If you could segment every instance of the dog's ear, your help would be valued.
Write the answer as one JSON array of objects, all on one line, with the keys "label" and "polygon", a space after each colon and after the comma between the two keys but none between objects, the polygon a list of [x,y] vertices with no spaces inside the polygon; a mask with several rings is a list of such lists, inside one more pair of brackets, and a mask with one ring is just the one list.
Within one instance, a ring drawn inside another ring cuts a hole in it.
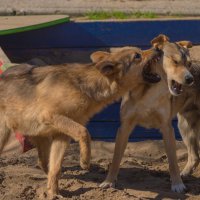
[{"label": "dog's ear", "polygon": [[117,68],[117,64],[113,62],[107,61],[100,61],[102,62],[98,62],[96,65],[96,68],[103,74],[106,76],[109,76],[114,74],[120,70]]},{"label": "dog's ear", "polygon": [[105,58],[107,58],[110,54],[110,53],[102,51],[99,51],[95,52],[90,55],[90,59],[91,59],[93,63],[97,63]]},{"label": "dog's ear", "polygon": [[159,49],[162,49],[164,44],[167,42],[169,42],[169,38],[165,35],[163,34],[161,34],[159,35],[152,40],[151,43],[152,46]]},{"label": "dog's ear", "polygon": [[177,44],[187,49],[192,47],[193,46],[192,42],[188,41],[180,41],[176,42]]}]

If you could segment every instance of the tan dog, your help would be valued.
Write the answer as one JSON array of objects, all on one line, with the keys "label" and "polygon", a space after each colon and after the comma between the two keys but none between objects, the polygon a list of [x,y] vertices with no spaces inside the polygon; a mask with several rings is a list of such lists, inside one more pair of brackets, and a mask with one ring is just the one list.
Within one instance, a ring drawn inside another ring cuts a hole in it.
[{"label": "tan dog", "polygon": [[193,61],[191,66],[190,69],[191,72],[194,77],[194,83],[192,87],[188,88],[184,88],[184,95],[181,95],[181,98],[176,99],[175,105],[178,104],[184,100],[184,102],[180,108],[178,115],[178,125],[181,135],[186,146],[188,151],[188,160],[186,165],[182,171],[181,174],[182,176],[186,176],[192,173],[193,171],[198,165],[200,161],[199,154],[200,146],[199,148],[200,128],[200,61]]},{"label": "tan dog", "polygon": [[[0,113],[1,117],[0,124],[0,154],[4,146],[11,131],[18,131],[33,138],[39,150],[39,156],[43,167],[48,170],[48,192],[51,197],[58,193],[58,178],[65,150],[69,143],[71,138],[79,142],[81,158],[80,163],[81,167],[85,169],[89,168],[90,162],[90,136],[85,126],[88,120],[108,104],[119,98],[123,95],[130,89],[144,82],[142,75],[145,66],[160,56],[158,51],[152,49],[143,53],[140,49],[134,48],[114,53],[100,52],[93,53],[91,56],[95,63],[89,64],[67,64],[59,66],[49,66],[37,68],[23,65],[19,66],[18,70],[13,73],[11,68],[3,74],[0,84]],[[51,138],[51,148],[44,148],[50,144],[48,138]],[[49,159],[49,171],[47,166]]]},{"label": "tan dog", "polygon": [[[138,86],[129,92],[123,97],[121,105],[121,126],[118,130],[113,159],[106,180],[99,186],[106,188],[114,186],[118,173],[121,160],[128,141],[129,135],[137,124],[147,128],[157,128],[162,132],[166,151],[169,162],[169,167],[172,184],[171,191],[180,192],[184,192],[185,187],[181,179],[177,162],[175,140],[174,132],[171,123],[171,121],[177,112],[179,106],[177,103],[173,110],[173,106],[174,97],[171,94],[176,96],[182,93],[182,85],[189,85],[193,83],[193,78],[191,74],[187,69],[187,68],[191,63],[187,48],[192,46],[190,42],[184,41],[177,43],[170,43],[168,37],[164,35],[160,35],[152,40],[152,45],[157,48],[161,49],[163,52],[163,57],[157,64],[156,68],[159,75],[161,75],[162,80],[159,84],[152,85],[145,83]],[[180,106],[181,102],[179,102]]]}]

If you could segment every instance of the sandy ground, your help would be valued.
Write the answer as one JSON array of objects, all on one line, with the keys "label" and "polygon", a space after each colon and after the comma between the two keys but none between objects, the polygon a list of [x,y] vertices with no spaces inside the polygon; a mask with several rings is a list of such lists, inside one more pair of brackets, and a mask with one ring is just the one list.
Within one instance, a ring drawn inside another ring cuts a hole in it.
[{"label": "sandy ground", "polygon": [[[59,184],[60,192],[64,199],[105,200],[118,199],[122,200],[137,199],[199,199],[200,189],[200,168],[198,168],[192,176],[183,179],[188,189],[187,194],[178,194],[170,191],[170,180],[168,170],[168,165],[166,156],[164,152],[162,141],[144,141],[146,142],[129,143],[125,156],[121,165],[121,169],[119,175],[116,189],[111,188],[107,190],[98,188],[98,185],[105,179],[109,163],[111,160],[114,144],[109,142],[93,142],[92,149],[92,163],[91,170],[88,172],[80,169],[79,164],[79,151],[78,144],[72,143],[67,153],[63,165],[61,178]],[[0,158],[0,199],[3,200],[19,200],[45,199],[46,185],[47,180],[45,175],[41,170],[36,167],[37,159],[37,154],[35,149],[19,156],[8,157]],[[177,152],[178,156],[181,170],[186,162],[187,156],[185,148],[182,142],[177,142]]]}]

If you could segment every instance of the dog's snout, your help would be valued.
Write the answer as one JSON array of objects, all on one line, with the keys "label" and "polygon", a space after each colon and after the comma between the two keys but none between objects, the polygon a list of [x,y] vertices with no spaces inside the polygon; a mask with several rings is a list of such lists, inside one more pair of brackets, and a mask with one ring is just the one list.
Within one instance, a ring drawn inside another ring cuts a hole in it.
[{"label": "dog's snout", "polygon": [[189,74],[188,73],[185,77],[185,82],[187,85],[191,85],[194,81],[193,76]]}]

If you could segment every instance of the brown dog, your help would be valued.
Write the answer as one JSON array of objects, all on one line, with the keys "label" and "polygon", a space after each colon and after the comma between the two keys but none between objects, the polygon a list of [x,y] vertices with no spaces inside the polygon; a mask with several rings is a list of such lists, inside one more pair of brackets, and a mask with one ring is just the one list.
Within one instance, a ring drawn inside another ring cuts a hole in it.
[{"label": "brown dog", "polygon": [[152,45],[157,48],[161,49],[163,53],[162,59],[156,64],[157,73],[161,76],[162,80],[159,84],[152,85],[145,83],[138,85],[125,95],[122,100],[121,107],[121,126],[118,131],[116,139],[115,149],[112,163],[111,165],[106,179],[100,186],[104,188],[114,186],[117,176],[119,170],[119,166],[125,149],[127,144],[129,135],[137,124],[147,128],[157,128],[162,132],[167,155],[169,162],[169,167],[172,184],[172,191],[179,192],[184,192],[185,187],[181,179],[177,162],[174,132],[171,123],[171,121],[177,112],[181,104],[181,101],[173,107],[174,99],[172,95],[176,96],[182,93],[182,85],[191,85],[193,81],[193,77],[187,68],[191,63],[187,48],[191,47],[191,43],[187,41],[184,41],[176,43],[171,43],[166,35],[160,35],[152,40]]},{"label": "brown dog", "polygon": [[[38,68],[33,68],[29,66],[20,65],[17,71],[13,74],[11,69],[3,74],[0,84],[0,113],[1,117],[0,126],[0,152],[1,152],[12,130],[13,131],[18,131],[35,139],[39,152],[39,156],[44,167],[48,170],[47,164],[49,158],[48,183],[48,192],[51,197],[58,193],[58,178],[65,150],[68,145],[71,138],[79,142],[81,158],[80,164],[83,169],[89,168],[90,162],[90,136],[85,126],[88,120],[108,104],[116,100],[123,95],[130,89],[144,82],[142,75],[146,66],[153,60],[157,60],[160,55],[158,51],[154,49],[144,52],[137,48],[133,48],[114,53],[100,52],[93,53],[91,56],[95,63],[89,64],[67,64],[59,66],[49,66]],[[44,148],[50,144],[48,138],[51,138],[51,148]],[[45,144],[45,137],[47,142]]]},{"label": "brown dog", "polygon": [[174,105],[183,103],[181,104],[178,116],[178,126],[182,137],[185,144],[187,148],[188,154],[188,160],[186,165],[182,171],[181,174],[182,176],[186,176],[192,173],[193,171],[198,165],[200,161],[199,152],[200,148],[199,144],[200,132],[200,61],[193,61],[191,67],[190,65],[190,70],[191,72],[194,77],[194,84],[189,88],[185,87],[184,90],[183,95],[181,95],[181,98],[176,99],[175,103]]}]

